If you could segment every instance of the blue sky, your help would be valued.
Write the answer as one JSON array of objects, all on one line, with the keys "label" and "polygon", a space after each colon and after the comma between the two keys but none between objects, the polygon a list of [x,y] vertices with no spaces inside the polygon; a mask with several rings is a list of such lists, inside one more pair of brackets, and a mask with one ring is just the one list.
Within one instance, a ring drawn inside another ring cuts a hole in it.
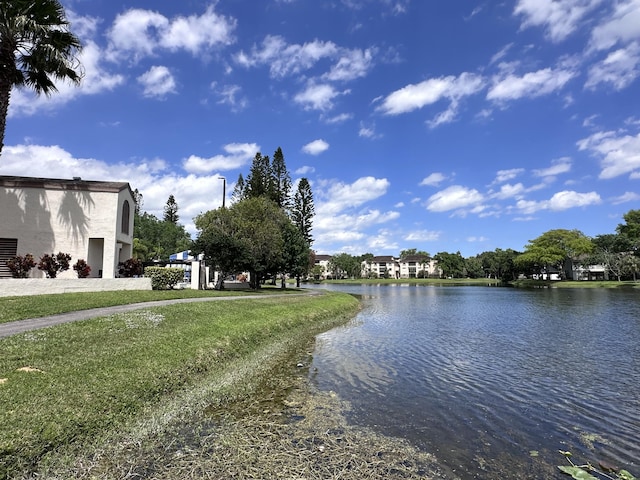
[{"label": "blue sky", "polygon": [[522,250],[528,241],[553,228],[578,229],[590,236],[614,232],[624,213],[640,206],[640,0],[509,0],[498,2],[399,0],[154,0],[64,0],[69,18],[85,47],[80,58],[85,74],[81,87],[59,84],[59,93],[49,98],[13,90],[0,174],[127,181],[144,195],[143,209],[160,217],[169,194],[176,197],[181,221],[195,238],[193,216],[222,204],[222,177],[226,177],[228,196],[240,172],[245,176],[256,151],[269,156],[280,146],[293,179],[308,177],[315,197],[314,248],[318,253],[395,254],[413,247],[431,253],[459,251],[466,257],[497,248]]}]

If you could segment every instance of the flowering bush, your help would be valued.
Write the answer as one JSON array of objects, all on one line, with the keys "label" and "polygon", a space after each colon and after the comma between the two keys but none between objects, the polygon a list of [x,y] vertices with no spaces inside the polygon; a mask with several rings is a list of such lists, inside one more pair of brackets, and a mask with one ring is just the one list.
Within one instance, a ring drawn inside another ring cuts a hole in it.
[{"label": "flowering bush", "polygon": [[36,266],[34,259],[32,254],[26,254],[24,257],[20,256],[15,256],[6,261],[7,266],[11,272],[13,278],[28,278],[30,270]]},{"label": "flowering bush", "polygon": [[50,255],[46,254],[41,257],[38,265],[38,269],[44,271],[48,278],[56,278],[58,273],[68,270],[70,266],[71,255],[61,252],[55,255],[53,254]]},{"label": "flowering bush", "polygon": [[143,265],[141,261],[135,258],[130,258],[124,262],[119,265],[119,274],[125,277],[131,277],[138,276],[142,275],[143,271]]},{"label": "flowering bush", "polygon": [[73,270],[77,272],[77,277],[80,278],[87,278],[91,272],[91,268],[84,259],[79,259],[73,266]]}]

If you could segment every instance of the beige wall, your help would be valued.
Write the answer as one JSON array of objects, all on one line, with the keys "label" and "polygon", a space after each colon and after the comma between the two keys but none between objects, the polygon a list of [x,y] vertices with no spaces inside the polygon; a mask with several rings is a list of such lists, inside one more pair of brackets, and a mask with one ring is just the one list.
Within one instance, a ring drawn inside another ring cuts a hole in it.
[{"label": "beige wall", "polygon": [[69,279],[57,278],[55,279],[2,279],[0,282],[0,297],[19,296],[49,294],[56,294],[80,292],[116,291],[127,290],[151,290],[151,278],[83,279]]},{"label": "beige wall", "polygon": [[[79,259],[85,259],[92,268],[91,277],[97,277],[101,269],[103,278],[112,278],[117,274],[117,263],[132,256],[134,204],[129,190],[125,189],[117,193],[77,190],[47,190],[36,188],[8,188],[0,187],[0,196],[3,204],[0,209],[0,238],[18,238],[17,255],[32,253],[36,261],[45,253],[69,253],[72,257],[71,266]],[[130,204],[129,234],[120,234],[122,207],[125,200]],[[61,274],[59,278],[76,278],[76,272],[71,269]],[[32,278],[44,277],[44,273],[34,267],[31,273]],[[102,238],[104,246],[102,256],[97,249],[101,243]]]}]

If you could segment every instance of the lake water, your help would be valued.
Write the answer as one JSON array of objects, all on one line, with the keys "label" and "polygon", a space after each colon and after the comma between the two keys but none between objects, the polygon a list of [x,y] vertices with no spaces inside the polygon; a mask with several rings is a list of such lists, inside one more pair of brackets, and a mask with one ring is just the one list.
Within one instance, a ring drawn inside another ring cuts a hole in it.
[{"label": "lake water", "polygon": [[310,377],[321,390],[332,390],[351,403],[350,422],[403,438],[437,456],[446,471],[461,478],[563,478],[555,466],[567,463],[558,450],[571,450],[577,463],[605,461],[640,476],[640,291],[629,289],[519,289],[495,287],[442,287],[419,285],[323,285],[318,286],[363,295],[364,309],[351,323],[318,336]]}]

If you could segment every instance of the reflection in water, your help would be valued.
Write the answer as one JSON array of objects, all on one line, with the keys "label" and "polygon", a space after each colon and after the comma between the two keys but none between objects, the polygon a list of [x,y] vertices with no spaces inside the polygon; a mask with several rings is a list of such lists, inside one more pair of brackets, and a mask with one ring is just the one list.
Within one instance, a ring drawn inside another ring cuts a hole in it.
[{"label": "reflection in water", "polygon": [[434,453],[462,478],[555,478],[555,466],[564,462],[556,450],[572,450],[577,458],[620,464],[638,475],[640,462],[640,298],[636,290],[572,289],[519,290],[503,288],[408,286],[335,286],[331,287],[371,296],[360,315],[349,325],[320,335],[314,355],[315,381],[321,388],[334,390],[353,404],[353,421],[377,427],[386,433],[404,437]]}]

